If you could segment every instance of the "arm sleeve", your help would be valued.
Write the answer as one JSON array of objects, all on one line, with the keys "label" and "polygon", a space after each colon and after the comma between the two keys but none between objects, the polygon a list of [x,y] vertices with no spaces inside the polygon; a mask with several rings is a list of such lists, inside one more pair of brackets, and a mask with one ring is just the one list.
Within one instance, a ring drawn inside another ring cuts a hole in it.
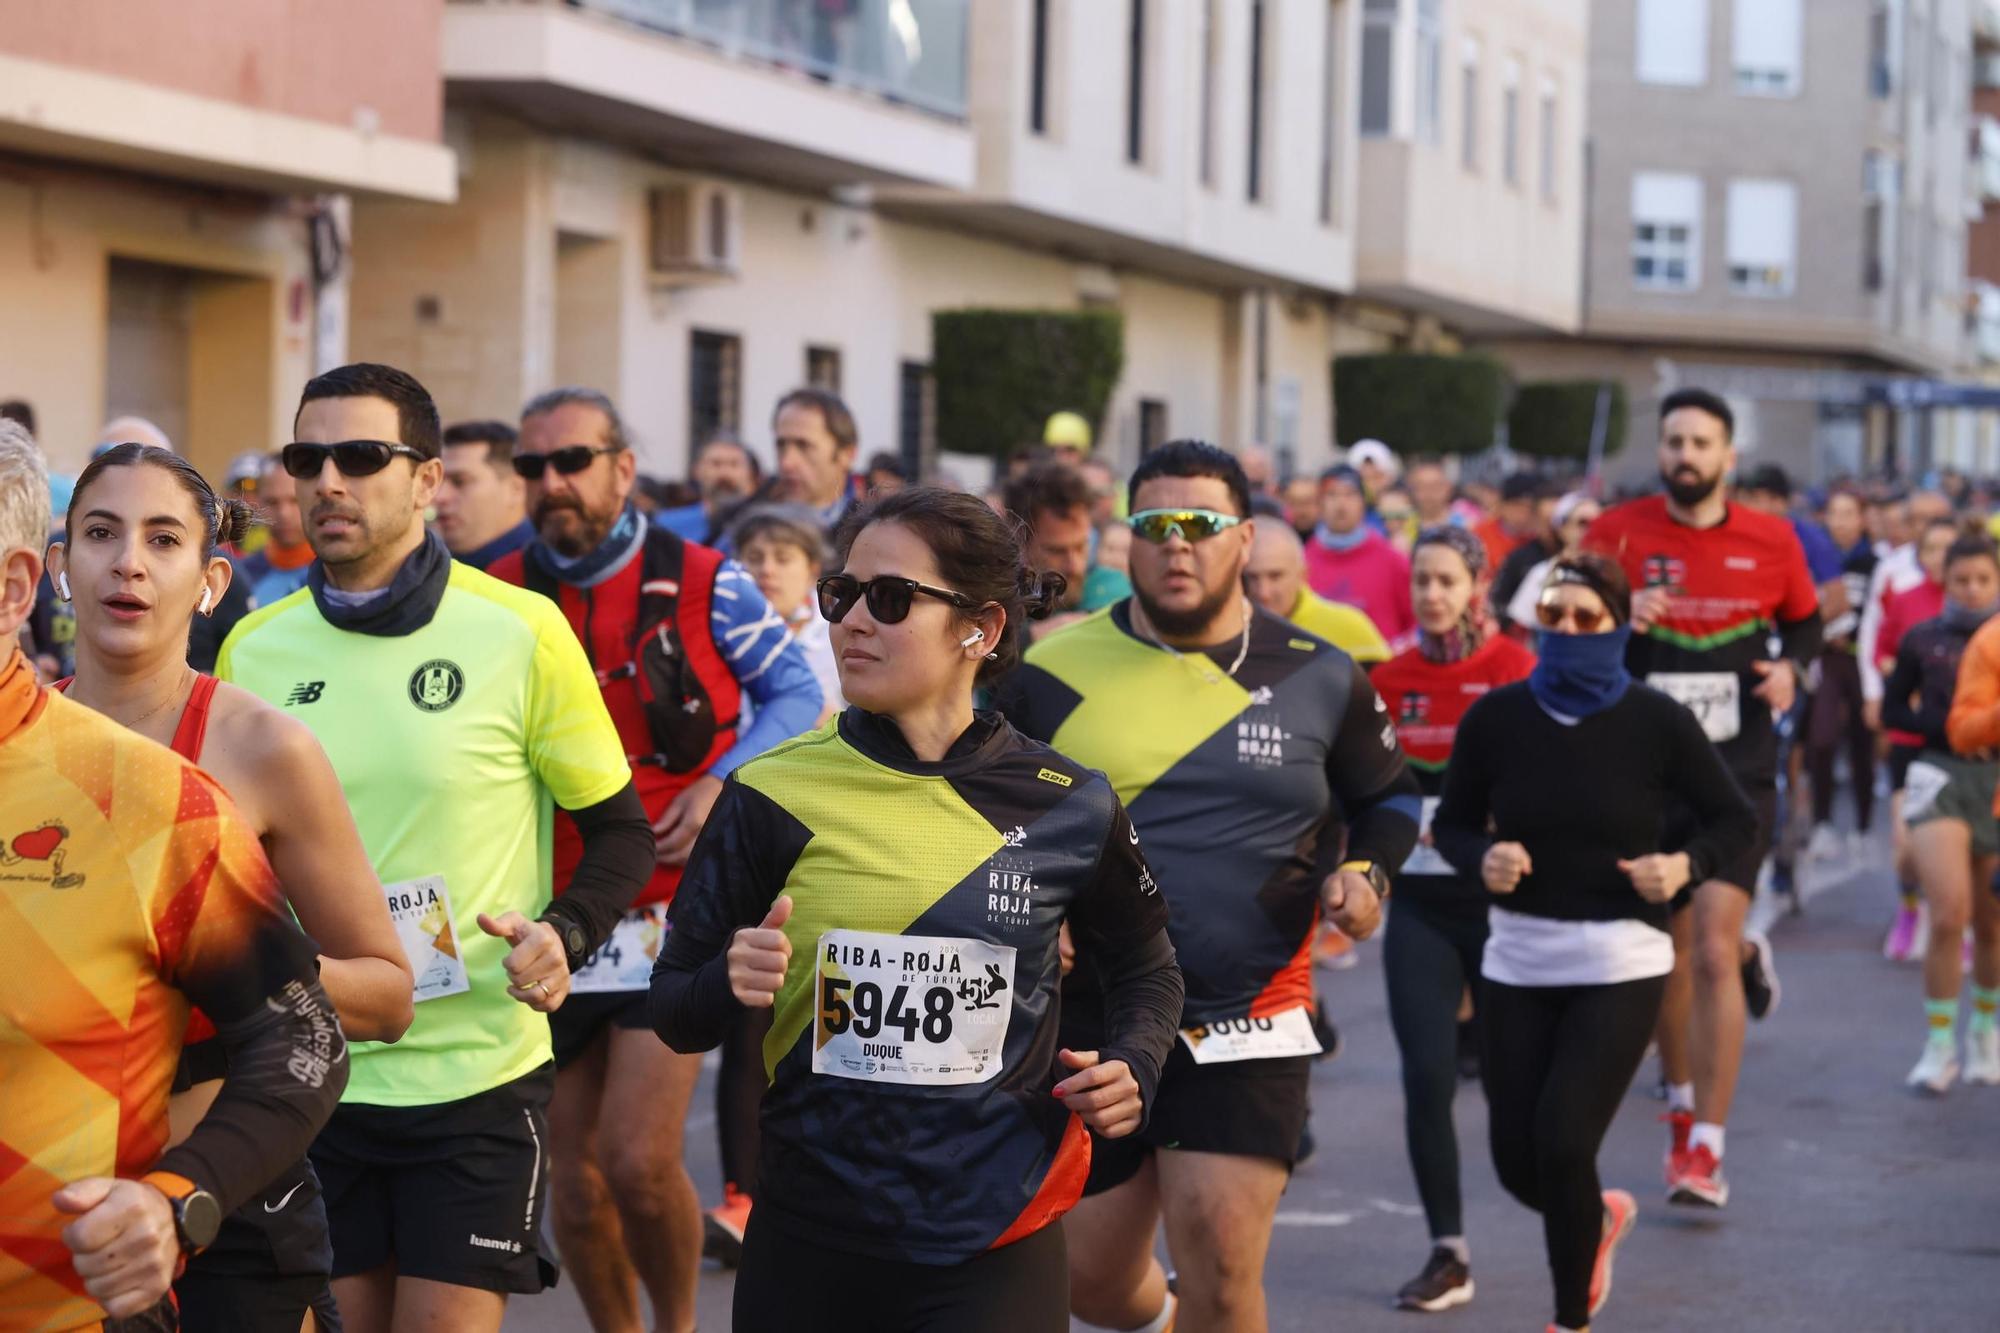
[{"label": "arm sleeve", "polygon": [[1672,713],[1673,795],[1696,815],[1696,835],[1680,847],[1666,850],[1686,852],[1690,860],[1690,887],[1701,883],[1721,867],[1740,859],[1754,846],[1758,829],[1756,812],[1712,742],[1689,710],[1676,704]]},{"label": "arm sleeve", "polygon": [[1162,1066],[1175,1039],[1182,1012],[1185,985],[1166,931],[1168,910],[1139,848],[1137,834],[1121,804],[1114,799],[1114,816],[1091,883],[1073,902],[1069,914],[1080,953],[1088,951],[1104,994],[1105,1037],[1099,1051],[1102,1060],[1124,1059],[1141,1090],[1143,1113],[1149,1115]]},{"label": "arm sleeve", "polygon": [[1778,626],[1782,657],[1795,663],[1801,668],[1810,664],[1820,653],[1824,639],[1824,623],[1816,608],[1805,618],[1793,621],[1782,621]]},{"label": "arm sleeve", "polygon": [[1953,749],[1961,753],[1968,753],[2000,746],[2000,671],[2000,662],[1996,662],[1994,625],[1990,623],[1973,636],[1962,657],[1947,723],[1948,738]]},{"label": "arm sleeve", "polygon": [[1370,860],[1391,872],[1404,863],[1417,840],[1422,808],[1422,787],[1405,762],[1393,724],[1370,680],[1358,664],[1350,664],[1351,681],[1347,705],[1326,764],[1329,783],[1349,826],[1344,854],[1331,838],[1322,840],[1318,868],[1323,877],[1343,859]]},{"label": "arm sleeve", "polygon": [[731,777],[696,841],[670,910],[672,928],[652,972],[649,1007],[653,1028],[670,1048],[685,1053],[708,1050],[719,1044],[740,1008],[728,981],[726,951],[736,930],[757,925],[781,893],[791,866],[811,835],[771,800]]},{"label": "arm sleeve", "polygon": [[1433,816],[1432,833],[1434,846],[1456,870],[1474,884],[1482,883],[1481,864],[1494,839],[1489,835],[1490,801],[1488,710],[1484,699],[1473,704],[1460,722],[1444,778],[1439,805]]},{"label": "arm sleeve", "polygon": [[711,777],[724,778],[742,763],[811,728],[816,724],[825,701],[818,679],[782,617],[774,610],[748,573],[732,559],[721,566],[714,586],[710,620],[715,642],[735,678],[754,705],[753,720],[709,770]]},{"label": "arm sleeve", "polygon": [[1931,727],[1925,725],[1925,720],[1911,701],[1921,686],[1921,670],[1915,654],[1906,643],[1898,648],[1894,665],[1885,683],[1881,712],[1883,724],[1887,728],[1924,735],[1927,740],[1944,741],[1946,749],[1950,742]]},{"label": "arm sleeve", "polygon": [[[583,928],[589,952],[602,944],[651,877],[657,860],[652,831],[634,783],[629,778],[625,786],[605,801],[570,812],[582,840],[582,855],[566,889],[543,913],[541,918],[560,925],[573,924]],[[573,968],[581,965],[580,958],[569,959]]]}]

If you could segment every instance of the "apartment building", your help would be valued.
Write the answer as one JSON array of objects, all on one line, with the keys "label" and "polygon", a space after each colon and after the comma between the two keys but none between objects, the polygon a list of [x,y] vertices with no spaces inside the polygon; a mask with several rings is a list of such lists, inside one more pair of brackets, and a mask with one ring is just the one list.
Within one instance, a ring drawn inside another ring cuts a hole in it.
[{"label": "apartment building", "polygon": [[1945,374],[1962,361],[1966,349],[1965,254],[1975,187],[1969,167],[1972,31],[1969,0],[1600,0],[1592,9],[1582,328],[1576,337],[1494,339],[1491,345],[1524,377],[1616,376],[1631,393],[1633,448],[1614,463],[1613,479],[1649,475],[1653,411],[1661,391],[1679,382],[1707,382],[1736,402],[1745,453],[1810,477],[1898,457],[1907,466],[1941,455],[1966,424],[1946,414],[1893,408],[1866,385],[1890,376]]},{"label": "apartment building", "polygon": [[0,51],[0,397],[27,398],[38,412],[40,437],[56,468],[76,470],[106,419],[131,412],[153,419],[196,462],[217,475],[232,454],[286,440],[299,386],[315,365],[344,354],[340,289],[346,271],[337,223],[348,197],[449,201],[456,186],[450,151],[442,145],[437,43],[440,0],[185,0],[173,5],[106,0],[4,0]]}]

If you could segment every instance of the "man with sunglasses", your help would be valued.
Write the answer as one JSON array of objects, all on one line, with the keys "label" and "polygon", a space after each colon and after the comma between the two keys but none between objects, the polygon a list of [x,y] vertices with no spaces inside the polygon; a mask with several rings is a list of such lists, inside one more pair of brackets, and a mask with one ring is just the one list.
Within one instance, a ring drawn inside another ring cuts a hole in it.
[{"label": "man with sunglasses", "polygon": [[[700,1057],[672,1052],[651,1032],[647,988],[688,852],[735,766],[816,725],[823,693],[788,625],[738,563],[644,519],[632,500],[638,464],[615,404],[597,390],[565,386],[540,395],[525,406],[511,466],[525,481],[535,540],[493,565],[494,576],[552,598],[585,647],[653,829],[655,854],[645,884],[605,948],[573,979],[574,997],[550,1018],[558,1076],[551,1112],[555,1237],[595,1328],[618,1331],[641,1326],[637,1285],[643,1282],[663,1333],[692,1329],[704,1229],[699,1197],[683,1163],[682,1128],[700,1069]],[[574,825],[559,815],[555,829],[554,886],[562,902],[582,852]],[[740,1239],[748,1206],[730,1198],[713,1216],[719,1243]]]},{"label": "man with sunglasses", "polygon": [[[1179,1276],[1179,1328],[1204,1332],[1264,1328],[1262,1272],[1278,1200],[1298,1155],[1314,1053],[1311,940],[1322,913],[1359,939],[1376,929],[1389,866],[1400,866],[1416,840],[1421,797],[1382,705],[1361,668],[1343,652],[1251,603],[1243,590],[1252,537],[1249,486],[1234,456],[1212,445],[1180,440],[1146,455],[1129,483],[1133,596],[1099,616],[1037,642],[999,699],[1017,729],[1108,775],[1127,806],[1165,896],[1187,989],[1180,1039],[1164,1067],[1146,1126],[1129,1138],[1096,1142],[1085,1198],[1067,1218],[1074,1314],[1099,1327],[1165,1329],[1176,1316],[1151,1246],[1162,1216]],[[1097,983],[1086,951],[1064,989],[1063,1043],[1092,1050],[1102,1021]]]},{"label": "man with sunglasses", "polygon": [[[1635,590],[1628,664],[1632,674],[1690,706],[1759,813],[1759,840],[1750,852],[1721,866],[1675,899],[1672,926],[1675,956],[1657,1032],[1669,1104],[1670,1143],[1665,1169],[1669,1203],[1720,1210],[1730,1195],[1721,1167],[1726,1122],[1741,1061],[1746,1025],[1746,995],[1757,994],[1766,1009],[1776,996],[1767,940],[1744,935],[1748,910],[1776,822],[1777,743],[1773,717],[1790,710],[1806,668],[1823,641],[1818,596],[1798,538],[1788,521],[1729,500],[1723,483],[1736,464],[1731,408],[1712,392],[1691,388],[1669,394],[1661,403],[1658,464],[1666,492],[1610,508],[1587,530],[1583,547],[1618,560]],[[1670,833],[1690,821],[1688,811],[1669,811]],[[1774,634],[1782,646],[1774,658],[1768,644]]]},{"label": "man with sunglasses", "polygon": [[[382,1333],[393,1326],[497,1331],[508,1294],[542,1291],[556,1276],[539,1237],[548,1170],[546,1111],[554,1082],[548,1022],[586,959],[606,938],[652,869],[650,831],[615,728],[576,636],[548,601],[455,562],[422,520],[442,481],[440,422],[429,392],[402,370],[364,363],[332,370],[307,383],[283,465],[295,480],[315,560],[306,587],[248,617],[227,642],[216,673],[283,708],[311,728],[331,759],[416,971],[416,1019],[399,1044],[354,1043],[348,1092],[313,1149],[333,1239],[334,1292],[351,1333]],[[581,862],[561,900],[550,903],[551,806],[570,810],[583,841]]]}]

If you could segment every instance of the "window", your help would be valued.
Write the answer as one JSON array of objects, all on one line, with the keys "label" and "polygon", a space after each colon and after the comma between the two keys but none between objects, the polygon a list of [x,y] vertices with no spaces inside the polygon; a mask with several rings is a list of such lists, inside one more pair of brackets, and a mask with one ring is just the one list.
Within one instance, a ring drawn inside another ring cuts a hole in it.
[{"label": "window", "polygon": [[1795,287],[1797,260],[1797,191],[1792,181],[1740,179],[1731,181],[1728,188],[1726,248],[1730,290],[1738,294],[1775,297],[1789,296]]},{"label": "window", "polygon": [[691,333],[689,387],[690,429],[689,438],[691,445],[697,445],[719,431],[737,432],[740,428],[741,368],[741,339],[734,335],[696,330]]},{"label": "window", "polygon": [[1696,87],[1707,81],[1708,0],[1637,0],[1636,73],[1641,82]]},{"label": "window", "polygon": [[1558,129],[1556,84],[1552,78],[1543,77],[1540,89],[1538,134],[1539,186],[1541,198],[1551,204],[1557,202],[1557,147]]},{"label": "window", "polygon": [[1891,0],[1873,0],[1870,11],[1868,73],[1869,91],[1874,98],[1884,99],[1890,96],[1894,88],[1894,68],[1891,51],[1892,31]]},{"label": "window", "polygon": [[825,389],[837,394],[842,390],[842,355],[838,348],[823,346],[807,346],[806,351],[806,383],[812,387]]},{"label": "window", "polygon": [[1790,97],[1799,91],[1802,53],[1803,0],[1735,0],[1733,15],[1733,60],[1735,89],[1741,94]]},{"label": "window", "polygon": [[1443,77],[1443,39],[1439,0],[1417,0],[1416,43],[1416,104],[1417,136],[1423,142],[1434,145],[1441,143],[1441,88]]},{"label": "window", "polygon": [[1364,0],[1362,26],[1359,132],[1366,137],[1387,136],[1393,131],[1393,78],[1396,22],[1400,0]]},{"label": "window", "polygon": [[1699,177],[1682,174],[1643,172],[1635,174],[1632,187],[1633,241],[1633,277],[1635,286],[1643,290],[1692,291],[1700,285],[1701,223],[1704,191]]},{"label": "window", "polygon": [[1162,400],[1154,399],[1140,399],[1138,405],[1140,454],[1145,456],[1168,441],[1168,404]]},{"label": "window", "polygon": [[1341,0],[1322,0],[1324,20],[1322,63],[1321,136],[1319,170],[1319,219],[1322,225],[1331,226],[1337,221],[1339,184],[1337,151],[1339,118],[1340,26],[1343,11]]},{"label": "window", "polygon": [[1144,160],[1145,65],[1146,37],[1146,0],[1129,0],[1127,104],[1126,158],[1129,163],[1141,164]]},{"label": "window", "polygon": [[1504,181],[1512,187],[1520,184],[1519,136],[1520,124],[1520,67],[1518,61],[1510,60],[1505,65],[1502,106],[1502,168]]},{"label": "window", "polygon": [[1464,45],[1461,81],[1462,120],[1462,164],[1467,171],[1477,171],[1479,154],[1479,70],[1480,46],[1476,39],[1468,39]]},{"label": "window", "polygon": [[1265,98],[1264,79],[1267,20],[1265,0],[1252,0],[1250,12],[1250,36],[1248,154],[1246,195],[1250,202],[1260,202],[1264,197],[1263,174]]},{"label": "window", "polygon": [[929,461],[936,453],[936,389],[931,367],[925,363],[906,361],[900,364],[899,385],[899,451],[903,465],[911,477],[926,476]]},{"label": "window", "polygon": [[1048,82],[1050,6],[1053,0],[1032,0],[1031,75],[1029,119],[1031,132],[1037,135],[1046,134],[1048,126]]},{"label": "window", "polygon": [[1200,179],[1203,186],[1212,189],[1216,187],[1216,123],[1215,106],[1222,36],[1221,32],[1222,16],[1219,9],[1222,0],[1204,0],[1203,55],[1200,112]]},{"label": "window", "polygon": [[1880,292],[1890,285],[1890,269],[1896,250],[1896,228],[1900,205],[1900,162],[1885,152],[1871,151],[1864,155],[1864,255],[1863,288],[1869,292]]}]

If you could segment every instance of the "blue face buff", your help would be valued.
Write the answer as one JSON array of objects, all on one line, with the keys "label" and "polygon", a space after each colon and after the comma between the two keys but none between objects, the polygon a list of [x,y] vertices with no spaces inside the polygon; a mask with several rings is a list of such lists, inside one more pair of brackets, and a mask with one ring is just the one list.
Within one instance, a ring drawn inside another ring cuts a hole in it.
[{"label": "blue face buff", "polygon": [[1631,632],[1629,626],[1621,626],[1609,632],[1589,635],[1566,634],[1544,630],[1537,635],[1538,662],[1528,678],[1530,690],[1545,708],[1564,717],[1581,719],[1610,707],[1623,696],[1632,679],[1624,664]]}]

